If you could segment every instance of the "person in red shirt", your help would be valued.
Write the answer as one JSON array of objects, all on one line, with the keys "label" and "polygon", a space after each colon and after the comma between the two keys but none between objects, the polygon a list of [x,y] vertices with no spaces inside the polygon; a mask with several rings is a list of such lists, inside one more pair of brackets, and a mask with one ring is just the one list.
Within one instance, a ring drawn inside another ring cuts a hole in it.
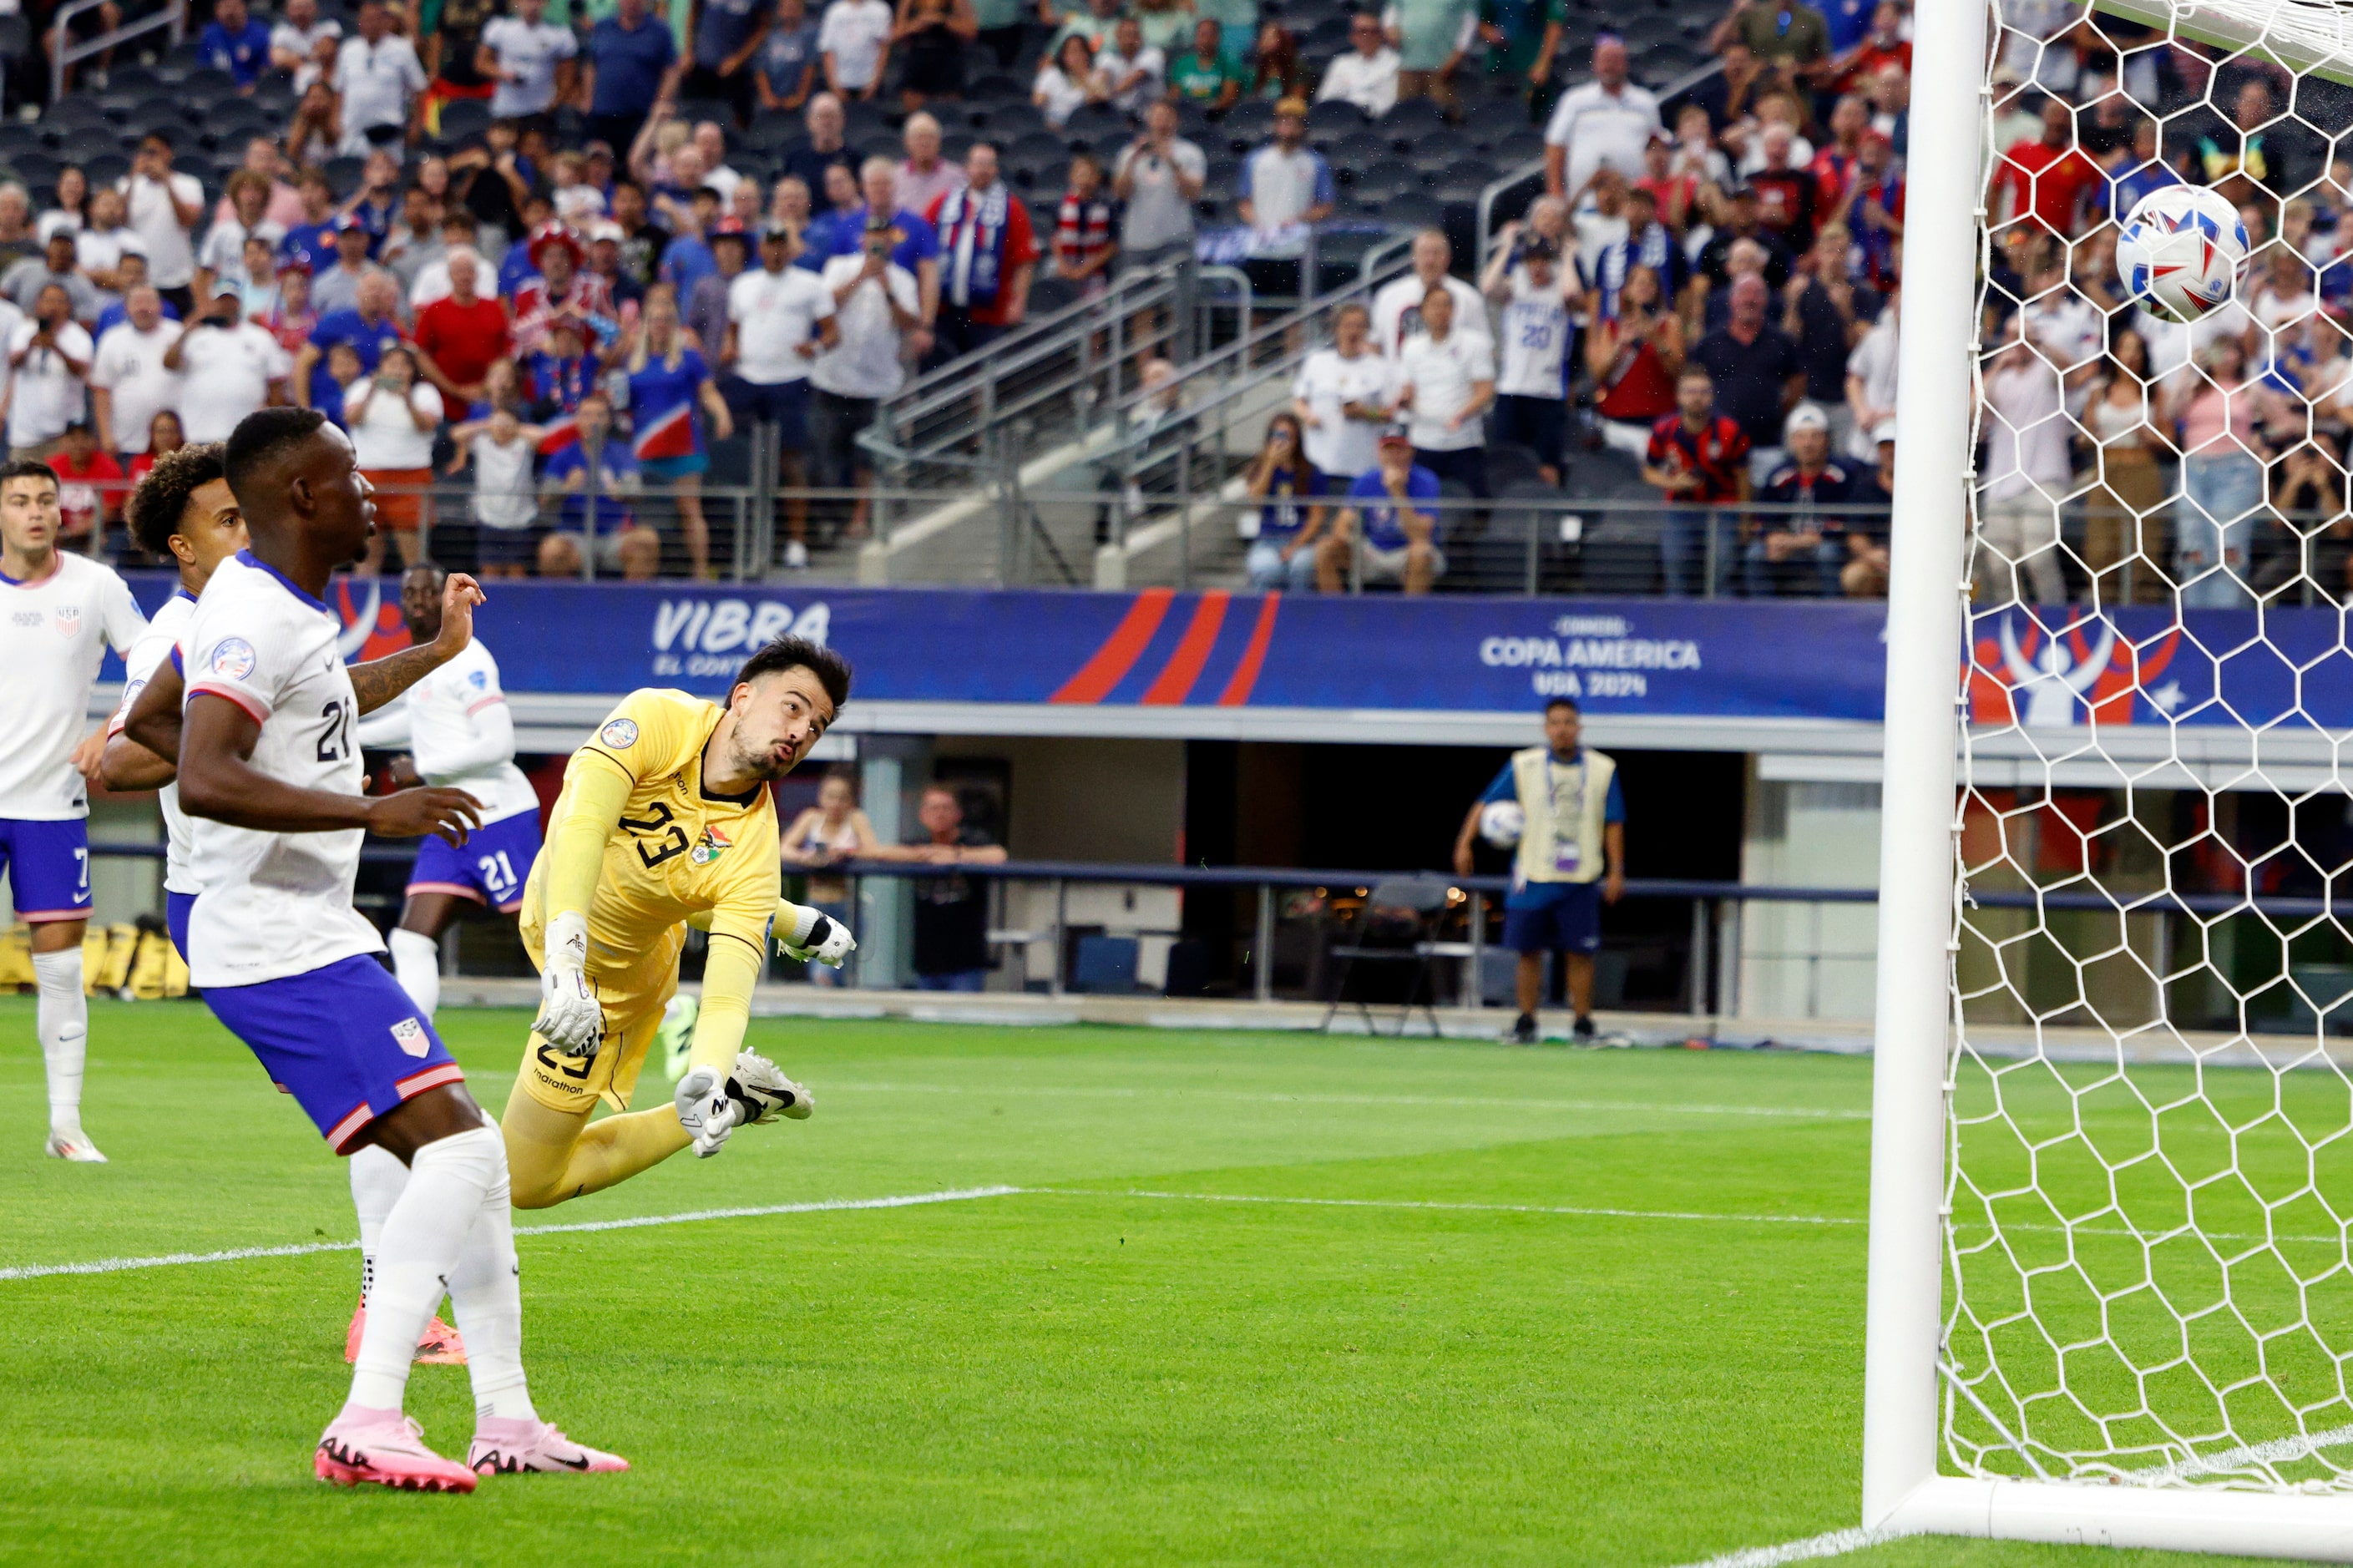
[{"label": "person in red shirt", "polygon": [[511,340],[507,312],[501,301],[478,293],[481,263],[471,251],[459,250],[448,256],[449,295],[428,305],[417,313],[414,339],[421,371],[444,397],[464,406],[483,400],[482,383],[491,364],[507,356]]},{"label": "person in red shirt", "polygon": [[1762,135],[1765,164],[1749,176],[1748,184],[1759,196],[1759,225],[1780,239],[1792,254],[1801,254],[1810,247],[1815,229],[1827,209],[1811,170],[1792,163],[1793,133],[1785,123],[1768,123]]},{"label": "person in red shirt", "polygon": [[931,363],[941,363],[979,350],[1024,319],[1039,250],[1026,205],[999,180],[997,152],[987,142],[975,142],[965,157],[966,185],[936,197],[925,215],[937,231],[940,304]]},{"label": "person in red shirt", "polygon": [[1810,166],[1816,186],[1816,198],[1825,222],[1841,220],[1845,205],[1855,191],[1862,164],[1861,146],[1870,129],[1869,109],[1858,96],[1847,95],[1839,99],[1831,115],[1831,140],[1817,152]]},{"label": "person in red shirt", "polygon": [[85,420],[77,420],[64,432],[61,447],[47,460],[59,480],[59,503],[62,514],[60,535],[65,540],[88,541],[94,527],[100,528],[115,514],[130,486],[118,458],[100,447],[93,427]]},{"label": "person in red shirt", "polygon": [[1709,595],[1721,594],[1729,581],[1737,546],[1732,514],[1717,509],[1747,501],[1749,439],[1736,421],[1716,412],[1715,382],[1707,371],[1694,364],[1684,368],[1676,384],[1677,412],[1661,417],[1653,426],[1642,469],[1643,480],[1663,491],[1672,509],[1665,514],[1661,539],[1661,558],[1667,594],[1681,597],[1703,582]]},{"label": "person in red shirt", "polygon": [[1897,0],[1882,0],[1874,11],[1871,32],[1838,62],[1837,88],[1841,91],[1853,90],[1875,78],[1881,70],[1893,64],[1908,78],[1913,68],[1913,45],[1902,37],[1904,11]]},{"label": "person in red shirt", "polygon": [[2009,216],[2013,218],[2031,216],[2052,235],[2064,239],[2075,235],[2088,200],[2105,190],[2105,178],[2098,166],[2073,145],[2073,110],[2063,100],[2045,98],[2041,110],[2043,130],[2039,141],[2017,142],[2004,153],[1996,178],[1997,192],[2007,191],[2010,198]]}]

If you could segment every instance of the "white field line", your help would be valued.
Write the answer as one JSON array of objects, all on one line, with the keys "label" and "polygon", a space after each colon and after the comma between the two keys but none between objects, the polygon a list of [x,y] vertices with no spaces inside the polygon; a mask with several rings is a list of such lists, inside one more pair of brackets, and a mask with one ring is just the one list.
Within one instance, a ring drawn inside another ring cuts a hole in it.
[{"label": "white field line", "polygon": [[[1027,1189],[997,1185],[872,1198],[824,1200],[769,1205],[733,1207],[571,1224],[515,1226],[515,1235],[534,1235],[587,1233],[676,1225],[727,1218],[909,1207],[1017,1194]],[[0,1281],[71,1275],[92,1275],[195,1264],[228,1262],[358,1249],[357,1240],[239,1248],[198,1254],[187,1253],[100,1259],[80,1262],[0,1268]]]},{"label": "white field line", "polygon": [[2253,1464],[2268,1465],[2308,1458],[2321,1449],[2353,1444],[2353,1425],[2308,1435],[2294,1435],[2207,1455],[2200,1455],[2160,1467],[2124,1472],[2123,1479],[2133,1485],[2160,1487],[2200,1476],[2225,1472]]},{"label": "white field line", "polygon": [[1054,1187],[1026,1189],[1032,1195],[1065,1195],[1172,1201],[1405,1210],[1482,1212],[1684,1222],[1845,1226],[1864,1225],[1863,1218],[1789,1215],[1753,1215],[1434,1201],[1356,1199],[1187,1193],[1145,1190]]},{"label": "white field line", "polygon": [[1262,1092],[1175,1088],[1145,1089],[1082,1086],[960,1085],[887,1082],[839,1082],[824,1085],[829,1092],[933,1093],[975,1099],[1007,1096],[1131,1099],[1166,1097],[1244,1102],[1379,1106],[1384,1105],[1573,1111],[1620,1114],[1676,1114],[1866,1121],[1872,1113],[1867,1110],[1630,1102],[1479,1097]]},{"label": "white field line", "polygon": [[1895,1539],[1888,1533],[1854,1527],[1775,1545],[1740,1550],[1688,1565],[1684,1568],[1778,1568],[1778,1565],[1840,1556]]}]

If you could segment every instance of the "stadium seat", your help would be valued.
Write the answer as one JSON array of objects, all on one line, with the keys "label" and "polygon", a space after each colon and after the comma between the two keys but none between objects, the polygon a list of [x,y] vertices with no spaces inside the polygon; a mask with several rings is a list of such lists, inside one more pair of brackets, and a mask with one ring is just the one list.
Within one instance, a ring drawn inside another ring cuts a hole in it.
[{"label": "stadium seat", "polygon": [[1381,205],[1380,215],[1394,226],[1402,228],[1420,228],[1440,226],[1444,217],[1444,208],[1440,202],[1428,194],[1417,191],[1401,193]]},{"label": "stadium seat", "polygon": [[119,152],[109,152],[87,160],[84,164],[85,177],[93,188],[107,186],[127,176],[131,170],[132,160]]},{"label": "stadium seat", "polygon": [[1031,320],[1051,314],[1076,303],[1080,298],[1079,287],[1066,279],[1050,277],[1041,277],[1033,283],[1029,302],[1029,315]]},{"label": "stadium seat", "polygon": [[1023,134],[1001,150],[1003,155],[1037,169],[1057,161],[1067,162],[1071,147],[1063,138],[1051,132],[1040,131]]},{"label": "stadium seat", "polygon": [[8,163],[19,178],[31,185],[53,185],[63,163],[54,154],[44,150],[32,150],[9,156]]},{"label": "stadium seat", "polygon": [[488,101],[480,100],[453,100],[442,105],[439,114],[439,134],[443,139],[454,142],[486,131],[491,118]]},{"label": "stadium seat", "polygon": [[1419,140],[1446,128],[1440,109],[1428,100],[1416,99],[1398,101],[1376,123],[1396,150],[1407,151]]},{"label": "stadium seat", "polygon": [[228,72],[216,68],[203,68],[190,74],[181,84],[181,90],[185,96],[182,101],[207,100],[223,96],[236,94],[237,83]]},{"label": "stadium seat", "polygon": [[358,188],[364,174],[364,159],[355,156],[340,156],[327,161],[323,170],[338,200],[347,199]]},{"label": "stadium seat", "polygon": [[1013,77],[992,73],[976,79],[967,87],[967,98],[972,100],[1015,100],[1027,101],[1029,89]]},{"label": "stadium seat", "polygon": [[1472,142],[1486,151],[1492,152],[1508,136],[1533,129],[1525,106],[1515,98],[1508,100],[1492,100],[1475,105],[1466,113],[1462,128]]},{"label": "stadium seat", "polygon": [[1236,103],[1226,114],[1220,123],[1220,130],[1232,138],[1243,139],[1255,145],[1268,138],[1271,132],[1273,115],[1273,103],[1261,99],[1250,99]]},{"label": "stadium seat", "polygon": [[1508,484],[1520,479],[1542,483],[1539,454],[1528,447],[1514,444],[1491,441],[1486,446],[1488,473],[1490,487],[1501,494]]},{"label": "stadium seat", "polygon": [[1364,132],[1368,122],[1363,112],[1353,104],[1335,100],[1311,104],[1308,116],[1310,132],[1319,136],[1333,135],[1346,137],[1353,133]]},{"label": "stadium seat", "polygon": [[1071,115],[1065,127],[1066,132],[1073,137],[1092,138],[1105,133],[1121,132],[1132,135],[1126,118],[1118,109],[1109,104],[1087,104],[1082,106]]},{"label": "stadium seat", "polygon": [[1545,144],[1541,130],[1530,129],[1513,133],[1496,145],[1492,153],[1495,162],[1504,168],[1514,168],[1544,157]]}]

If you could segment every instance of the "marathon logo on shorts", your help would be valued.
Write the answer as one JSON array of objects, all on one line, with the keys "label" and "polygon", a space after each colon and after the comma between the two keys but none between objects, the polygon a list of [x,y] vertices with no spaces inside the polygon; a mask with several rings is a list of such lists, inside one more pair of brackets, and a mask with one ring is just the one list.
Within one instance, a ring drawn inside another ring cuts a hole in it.
[{"label": "marathon logo on shorts", "polygon": [[390,1033],[396,1045],[406,1053],[415,1058],[423,1058],[430,1048],[430,1039],[419,1019],[412,1016],[390,1025]]},{"label": "marathon logo on shorts", "polygon": [[690,855],[691,862],[697,866],[706,866],[716,860],[730,846],[730,840],[712,827],[706,827]]},{"label": "marathon logo on shorts", "polygon": [[599,731],[599,738],[607,745],[615,749],[625,749],[634,744],[639,734],[638,728],[634,721],[626,718],[617,718],[608,721]]},{"label": "marathon logo on shorts", "polygon": [[62,637],[71,639],[79,635],[82,626],[82,610],[79,605],[62,605],[54,607],[54,622],[56,629]]},{"label": "marathon logo on shorts", "polygon": [[258,657],[252,645],[242,637],[226,637],[216,644],[211,654],[209,668],[214,675],[237,680],[246,680],[252,673],[258,665]]}]

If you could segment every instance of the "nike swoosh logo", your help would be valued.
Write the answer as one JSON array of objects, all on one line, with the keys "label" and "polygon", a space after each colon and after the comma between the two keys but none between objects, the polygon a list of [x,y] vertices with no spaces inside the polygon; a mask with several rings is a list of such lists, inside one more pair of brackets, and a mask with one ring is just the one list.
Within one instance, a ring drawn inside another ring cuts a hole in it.
[{"label": "nike swoosh logo", "polygon": [[566,1459],[557,1456],[550,1456],[558,1464],[577,1471],[585,1471],[588,1468],[589,1461],[585,1456],[576,1461]]}]

